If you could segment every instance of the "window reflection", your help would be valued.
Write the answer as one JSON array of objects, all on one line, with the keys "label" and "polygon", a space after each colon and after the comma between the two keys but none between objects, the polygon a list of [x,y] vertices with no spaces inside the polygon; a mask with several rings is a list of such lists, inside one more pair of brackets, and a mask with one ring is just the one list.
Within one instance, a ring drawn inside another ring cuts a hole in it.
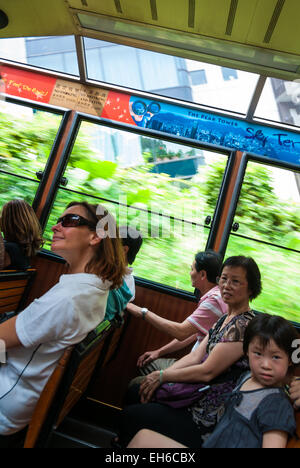
[{"label": "window reflection", "polygon": [[239,113],[246,114],[258,79],[258,75],[200,62],[130,47],[115,44],[93,39],[85,38],[84,42],[85,46],[88,75],[89,79],[100,80],[113,84],[155,93],[162,95],[193,102],[213,107],[225,109]]},{"label": "window reflection", "polygon": [[268,78],[258,105],[255,116],[261,118],[292,125],[300,126],[300,83],[297,81],[285,81],[273,78]]}]

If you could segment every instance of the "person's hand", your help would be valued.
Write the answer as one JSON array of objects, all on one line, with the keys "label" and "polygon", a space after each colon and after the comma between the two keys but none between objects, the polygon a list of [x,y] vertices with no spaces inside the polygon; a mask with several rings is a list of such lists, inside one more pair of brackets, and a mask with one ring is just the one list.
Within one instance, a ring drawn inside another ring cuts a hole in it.
[{"label": "person's hand", "polygon": [[159,351],[157,350],[153,350],[155,351],[148,351],[146,352],[138,358],[137,365],[140,368],[145,366],[150,363],[159,358]]},{"label": "person's hand", "polygon": [[141,403],[146,403],[150,402],[156,389],[160,386],[160,371],[154,371],[145,378],[142,382],[140,386],[140,389]]},{"label": "person's hand", "polygon": [[135,304],[129,303],[128,303],[126,307],[127,311],[137,318],[141,318],[142,314],[141,311],[141,307],[136,306]]},{"label": "person's hand", "polygon": [[295,377],[297,378],[294,378],[290,385],[289,394],[290,392],[290,397],[294,405],[294,408],[300,410],[300,379],[299,377]]}]

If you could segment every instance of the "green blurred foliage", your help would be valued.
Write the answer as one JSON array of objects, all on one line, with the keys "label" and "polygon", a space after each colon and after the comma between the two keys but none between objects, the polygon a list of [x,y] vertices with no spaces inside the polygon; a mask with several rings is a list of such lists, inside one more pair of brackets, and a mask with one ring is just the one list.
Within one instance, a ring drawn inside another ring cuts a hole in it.
[{"label": "green blurred foliage", "polygon": [[[160,157],[183,157],[180,151],[170,155],[163,141],[141,137],[140,144],[145,163],[140,166],[125,168],[116,162],[107,161],[92,149],[90,135],[83,126],[76,139],[65,174],[69,181],[68,187],[59,189],[44,235],[47,241],[46,248],[50,248],[51,229],[69,202],[75,200],[99,203],[101,198],[109,200],[102,203],[116,216],[119,225],[126,223],[141,230],[145,239],[134,266],[136,275],[184,290],[192,291],[189,275],[190,266],[197,251],[205,249],[209,230],[203,223],[207,215],[213,216],[227,160],[222,155],[212,164],[207,156],[206,165],[200,165],[197,174],[190,180],[176,180],[167,175],[150,172],[153,162]],[[30,181],[1,173],[0,207],[11,198],[23,198],[32,203],[38,184],[35,173],[45,168],[60,122],[59,116],[38,112],[27,119],[0,114],[0,170],[27,177]],[[239,234],[284,245],[289,248],[298,249],[300,244],[299,229],[300,225],[299,204],[283,203],[274,192],[271,170],[263,166],[249,164],[235,218],[240,224]],[[299,254],[281,250],[255,242],[231,236],[227,255],[242,254],[253,256],[262,270],[264,279],[264,291],[256,303],[258,308],[267,312],[276,313],[299,321],[299,304],[292,298],[297,296],[300,266]],[[188,155],[192,156],[195,149],[191,149]],[[70,190],[81,192],[74,194]]]}]

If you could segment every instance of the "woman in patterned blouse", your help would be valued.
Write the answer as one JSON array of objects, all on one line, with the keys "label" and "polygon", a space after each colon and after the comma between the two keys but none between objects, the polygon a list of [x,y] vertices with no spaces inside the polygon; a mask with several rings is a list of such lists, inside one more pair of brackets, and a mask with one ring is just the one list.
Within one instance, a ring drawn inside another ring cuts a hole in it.
[{"label": "woman in patterned blouse", "polygon": [[[248,362],[243,353],[243,340],[245,330],[250,320],[255,316],[248,303],[261,293],[261,275],[257,265],[253,259],[242,256],[235,256],[227,259],[222,266],[220,277],[218,282],[223,300],[228,306],[228,314],[220,319],[195,351],[181,359],[165,371],[156,371],[146,377],[141,386],[141,404],[128,406],[123,412],[120,429],[120,442],[122,446],[126,446],[133,436],[141,429],[149,429],[160,433],[192,448],[201,446],[208,436],[212,432],[223,413],[224,403],[228,394],[233,390],[241,374],[248,369]],[[199,396],[199,400],[186,408],[175,409],[166,402],[155,402],[155,392],[161,384],[168,382],[197,382],[205,384]]]}]

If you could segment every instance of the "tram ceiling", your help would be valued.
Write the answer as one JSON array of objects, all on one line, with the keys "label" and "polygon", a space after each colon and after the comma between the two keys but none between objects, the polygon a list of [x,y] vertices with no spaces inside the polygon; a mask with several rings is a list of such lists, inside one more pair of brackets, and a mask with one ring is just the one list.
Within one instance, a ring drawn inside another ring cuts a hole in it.
[{"label": "tram ceiling", "polygon": [[0,23],[0,38],[71,35],[91,37],[206,62],[288,80],[300,78],[300,55],[299,0],[100,0],[52,0],[48,2],[37,0],[0,0],[0,8],[9,20],[7,26],[5,16]]}]

